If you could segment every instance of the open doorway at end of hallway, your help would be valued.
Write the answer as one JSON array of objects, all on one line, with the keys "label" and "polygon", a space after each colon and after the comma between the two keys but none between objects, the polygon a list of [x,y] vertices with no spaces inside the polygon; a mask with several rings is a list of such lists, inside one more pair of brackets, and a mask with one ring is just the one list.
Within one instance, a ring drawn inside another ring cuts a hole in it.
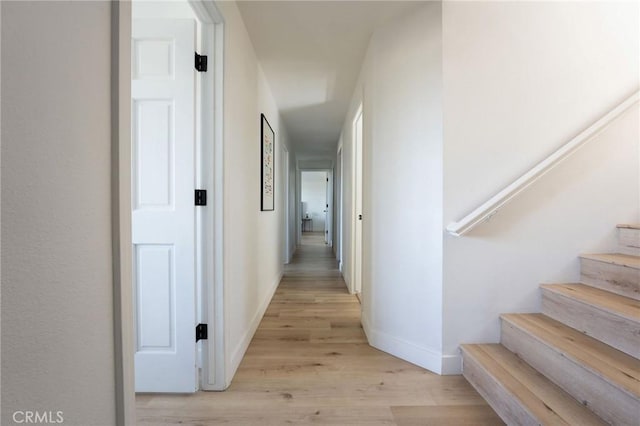
[{"label": "open doorway at end of hallway", "polygon": [[301,245],[331,245],[331,172],[325,170],[321,171],[301,171],[301,202],[300,206],[301,216]]}]

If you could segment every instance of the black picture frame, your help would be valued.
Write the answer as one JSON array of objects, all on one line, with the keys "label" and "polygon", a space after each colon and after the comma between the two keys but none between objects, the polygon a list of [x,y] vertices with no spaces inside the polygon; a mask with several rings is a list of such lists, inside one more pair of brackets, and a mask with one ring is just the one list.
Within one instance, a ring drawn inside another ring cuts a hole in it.
[{"label": "black picture frame", "polygon": [[265,115],[261,113],[261,173],[261,211],[273,211],[275,208],[275,133],[269,123]]}]

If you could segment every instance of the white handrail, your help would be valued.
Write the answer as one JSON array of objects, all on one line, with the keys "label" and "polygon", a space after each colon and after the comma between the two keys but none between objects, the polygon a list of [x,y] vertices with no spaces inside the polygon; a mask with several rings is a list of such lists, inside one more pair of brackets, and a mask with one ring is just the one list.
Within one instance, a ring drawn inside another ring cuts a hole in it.
[{"label": "white handrail", "polygon": [[449,224],[445,230],[455,236],[460,236],[468,232],[479,224],[491,218],[500,208],[533,183],[584,145],[632,106],[640,100],[640,90],[636,92],[575,137],[512,183],[499,192],[459,221]]}]

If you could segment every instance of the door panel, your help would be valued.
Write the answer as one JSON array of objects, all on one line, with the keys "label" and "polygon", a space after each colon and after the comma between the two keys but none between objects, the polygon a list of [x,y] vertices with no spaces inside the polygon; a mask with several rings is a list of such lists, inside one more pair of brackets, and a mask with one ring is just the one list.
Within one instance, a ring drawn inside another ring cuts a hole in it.
[{"label": "door panel", "polygon": [[175,302],[174,249],[174,245],[165,245],[137,244],[135,253],[137,269],[137,309],[138,315],[137,330],[137,352],[154,351],[175,352]]},{"label": "door panel", "polygon": [[134,272],[136,323],[135,383],[137,392],[193,392],[197,389],[195,328],[196,322],[195,245],[195,209],[194,204],[195,174],[195,72],[193,62],[195,46],[195,21],[151,19],[133,21],[132,72],[132,133],[133,197],[132,230],[134,249]]},{"label": "door panel", "polygon": [[134,177],[135,208],[140,209],[152,207],[160,207],[171,208],[173,203],[173,165],[175,161],[173,154],[175,150],[173,123],[174,111],[174,105],[172,99],[160,100],[146,100],[134,100],[132,125],[136,133],[133,139],[135,148],[134,159],[136,170]]}]

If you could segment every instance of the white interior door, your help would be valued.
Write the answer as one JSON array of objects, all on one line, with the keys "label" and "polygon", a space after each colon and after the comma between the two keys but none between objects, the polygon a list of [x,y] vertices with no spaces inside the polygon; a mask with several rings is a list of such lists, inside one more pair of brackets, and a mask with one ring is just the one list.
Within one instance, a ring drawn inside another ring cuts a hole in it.
[{"label": "white interior door", "polygon": [[132,30],[132,162],[133,200],[132,225],[135,298],[135,386],[137,392],[193,392],[197,390],[195,329],[196,323],[194,168],[195,148],[195,72],[194,68],[195,24],[194,20],[135,19]]},{"label": "white interior door", "polygon": [[362,292],[362,195],[363,187],[362,183],[363,175],[363,156],[362,152],[363,142],[363,125],[362,112],[360,111],[357,115],[354,121],[354,217],[354,239],[353,243],[354,251],[354,271],[353,275],[354,279],[354,290],[357,294]]},{"label": "white interior door", "polygon": [[327,172],[326,175],[325,200],[324,219],[324,230],[325,244],[329,244],[329,235],[330,213],[329,209],[330,201],[330,188],[329,175]]},{"label": "white interior door", "polygon": [[336,181],[336,188],[338,192],[336,198],[337,202],[336,215],[336,223],[337,227],[336,238],[337,247],[336,248],[336,253],[340,271],[342,271],[343,261],[342,247],[343,247],[343,191],[344,180],[343,175],[343,165],[342,146],[338,151],[338,175]]}]

